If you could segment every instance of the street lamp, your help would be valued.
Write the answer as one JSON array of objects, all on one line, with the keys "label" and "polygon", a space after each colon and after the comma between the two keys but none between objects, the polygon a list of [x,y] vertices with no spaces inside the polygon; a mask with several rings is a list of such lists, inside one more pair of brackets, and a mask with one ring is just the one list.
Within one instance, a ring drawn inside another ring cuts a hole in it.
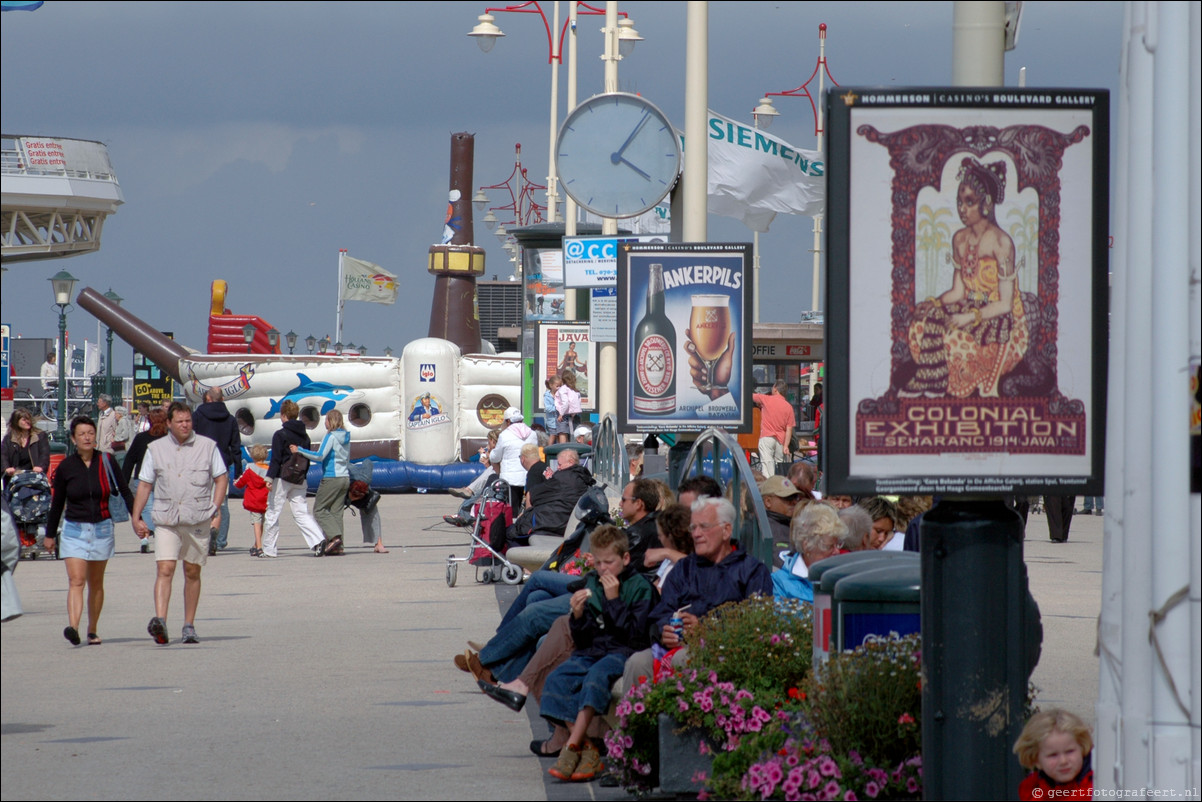
[{"label": "street lamp", "polygon": [[342,356],[344,347],[343,343],[341,341],[337,341],[334,345],[334,351],[336,356]]},{"label": "street lamp", "polygon": [[57,426],[54,438],[61,443],[67,443],[66,416],[66,380],[65,365],[67,358],[65,350],[66,342],[66,317],[68,308],[71,304],[71,296],[77,279],[66,271],[63,270],[50,278],[55,304],[59,307],[58,378],[58,397]]},{"label": "street lamp", "polygon": [[320,340],[318,344],[320,353],[324,354],[328,353],[330,348],[331,342],[329,336],[327,335]]},{"label": "street lamp", "polygon": [[243,337],[247,347],[247,353],[252,354],[252,346],[255,334],[255,328],[253,324],[248,323],[243,326]]},{"label": "street lamp", "polygon": [[[107,328],[106,343],[106,359],[105,392],[110,395],[114,395],[112,384],[113,375],[112,366],[112,354],[113,332],[111,326]],[[116,306],[120,306],[124,299],[110,289],[104,293],[104,297]]]},{"label": "street lamp", "polygon": [[298,335],[294,331],[290,330],[285,336],[290,355],[294,354],[294,349],[298,339]]},{"label": "street lamp", "polygon": [[[526,2],[499,8],[487,8],[468,35],[474,38],[483,52],[489,52],[504,33],[495,23],[494,13],[511,13],[538,14],[543,23],[548,45],[548,63],[551,67],[550,108],[550,125],[547,186],[537,188],[546,190],[547,222],[556,222],[558,199],[554,152],[558,129],[558,100],[559,68],[562,63],[563,41],[570,26],[575,31],[575,20],[578,15],[604,15],[606,10],[573,0],[570,6],[570,17],[561,27],[559,2],[553,2],[552,20],[548,20],[539,2]],[[625,12],[621,12],[622,20],[616,25],[621,57],[630,53],[637,42],[642,40]],[[569,102],[574,101],[575,87],[571,86]],[[569,75],[575,81],[575,70],[570,68]]]},{"label": "street lamp", "polygon": [[359,354],[361,357],[365,357],[367,355],[368,349],[365,345],[360,345],[358,349]]},{"label": "street lamp", "polygon": [[314,353],[317,342],[317,339],[311,334],[305,338],[305,342],[308,352],[311,356]]},{"label": "street lamp", "polygon": [[387,358],[392,358],[394,351],[390,346],[384,349],[384,353]]},{"label": "street lamp", "polygon": [[[821,99],[824,89],[825,78],[829,78],[834,87],[839,85],[831,76],[825,55],[826,24],[822,22],[819,26],[819,56],[811,76],[801,86],[782,92],[767,92],[761,99],[753,114],[759,126],[767,128],[773,118],[780,115],[772,105],[770,98],[774,96],[789,97],[803,97],[809,101],[815,120],[816,150],[823,152],[824,121],[820,102],[816,102],[815,97],[807,87],[817,77],[817,97]],[[816,313],[819,309],[822,214],[813,215],[813,262],[812,311]]]},{"label": "street lamp", "polygon": [[270,351],[271,353],[275,353],[280,339],[280,333],[277,328],[272,327],[267,331],[267,335]]}]

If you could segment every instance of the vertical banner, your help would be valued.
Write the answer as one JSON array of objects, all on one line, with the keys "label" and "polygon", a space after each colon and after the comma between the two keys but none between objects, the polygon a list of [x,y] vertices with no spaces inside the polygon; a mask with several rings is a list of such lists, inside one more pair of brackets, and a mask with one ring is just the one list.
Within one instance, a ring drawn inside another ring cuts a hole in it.
[{"label": "vertical banner", "polygon": [[621,429],[643,432],[694,432],[713,427],[747,433],[751,428],[751,245],[746,243],[624,243],[618,252],[618,424]]},{"label": "vertical banner", "polygon": [[584,411],[593,411],[596,407],[593,374],[596,363],[596,347],[590,336],[590,326],[587,322],[579,323],[538,323],[538,351],[536,371],[537,385],[534,389],[540,404],[546,381],[552,376],[562,374],[564,370],[572,370],[576,376],[576,388],[581,396],[581,406]]},{"label": "vertical banner", "polygon": [[831,232],[825,432],[828,489],[837,493],[1102,494],[1107,355],[1109,95],[1099,90],[922,89],[886,91],[840,88],[829,93]]}]

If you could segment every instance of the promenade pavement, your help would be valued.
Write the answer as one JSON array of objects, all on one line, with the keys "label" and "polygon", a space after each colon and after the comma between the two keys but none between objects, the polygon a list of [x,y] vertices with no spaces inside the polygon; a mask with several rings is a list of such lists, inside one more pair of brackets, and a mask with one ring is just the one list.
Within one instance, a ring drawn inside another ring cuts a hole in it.
[{"label": "promenade pavement", "polygon": [[[517,588],[475,583],[471,566],[461,566],[456,588],[445,584],[445,557],[466,554],[467,536],[440,523],[455,501],[438,493],[383,496],[386,556],[355,545],[345,557],[313,559],[290,520],[284,523],[279,559],[251,559],[249,518],[233,504],[230,549],[208,560],[196,626],[202,643],[182,646],[182,574],[177,574],[168,625],[172,643],[157,647],[145,632],[152,611],[153,556],[139,554],[129,524],[118,525],[118,552],[108,567],[100,646],[72,648],[62,637],[67,582],[62,562],[22,561],[15,576],[27,614],[0,629],[0,795],[4,799],[627,799],[623,790],[557,782],[545,773],[553,761],[532,757],[526,744],[546,731],[533,703],[518,715],[480,695],[473,679],[450,664],[468,639],[487,640]],[[1097,675],[1093,636],[1100,597],[1101,518],[1075,518],[1069,544],[1050,544],[1042,516],[1032,516],[1025,544],[1033,591],[1044,613],[1044,656],[1034,678],[1043,705],[1064,704],[1092,721]],[[348,544],[359,541],[358,520],[347,515]]]}]

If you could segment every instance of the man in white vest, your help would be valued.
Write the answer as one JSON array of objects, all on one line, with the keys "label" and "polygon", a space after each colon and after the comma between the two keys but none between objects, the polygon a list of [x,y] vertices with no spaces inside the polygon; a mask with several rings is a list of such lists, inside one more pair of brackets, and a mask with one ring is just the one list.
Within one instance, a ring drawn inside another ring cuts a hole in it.
[{"label": "man in white vest", "polygon": [[155,548],[157,572],[154,590],[155,614],[147,628],[155,642],[161,645],[168,643],[166,620],[177,560],[184,560],[184,623],[181,640],[186,644],[199,643],[194,624],[201,588],[201,571],[209,552],[210,531],[219,526],[228,484],[226,466],[214,440],[193,433],[192,410],[187,404],[176,402],[169,406],[167,435],[148,445],[139,475],[140,482],[131,516],[138,537],[146,538],[150,530],[140,516],[153,489],[152,518],[155,524]]}]

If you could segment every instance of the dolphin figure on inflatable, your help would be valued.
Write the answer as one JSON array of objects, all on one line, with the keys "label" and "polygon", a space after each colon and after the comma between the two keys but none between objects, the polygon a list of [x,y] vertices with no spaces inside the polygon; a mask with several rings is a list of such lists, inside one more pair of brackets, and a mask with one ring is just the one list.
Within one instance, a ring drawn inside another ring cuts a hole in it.
[{"label": "dolphin figure on inflatable", "polygon": [[304,398],[319,397],[327,399],[320,409],[321,414],[326,414],[335,407],[338,402],[350,396],[356,391],[354,387],[343,385],[335,385],[325,382],[312,380],[305,373],[297,373],[299,385],[279,399],[269,399],[270,407],[265,419],[270,419],[277,414],[283,402],[287,400],[293,400],[299,404]]}]

